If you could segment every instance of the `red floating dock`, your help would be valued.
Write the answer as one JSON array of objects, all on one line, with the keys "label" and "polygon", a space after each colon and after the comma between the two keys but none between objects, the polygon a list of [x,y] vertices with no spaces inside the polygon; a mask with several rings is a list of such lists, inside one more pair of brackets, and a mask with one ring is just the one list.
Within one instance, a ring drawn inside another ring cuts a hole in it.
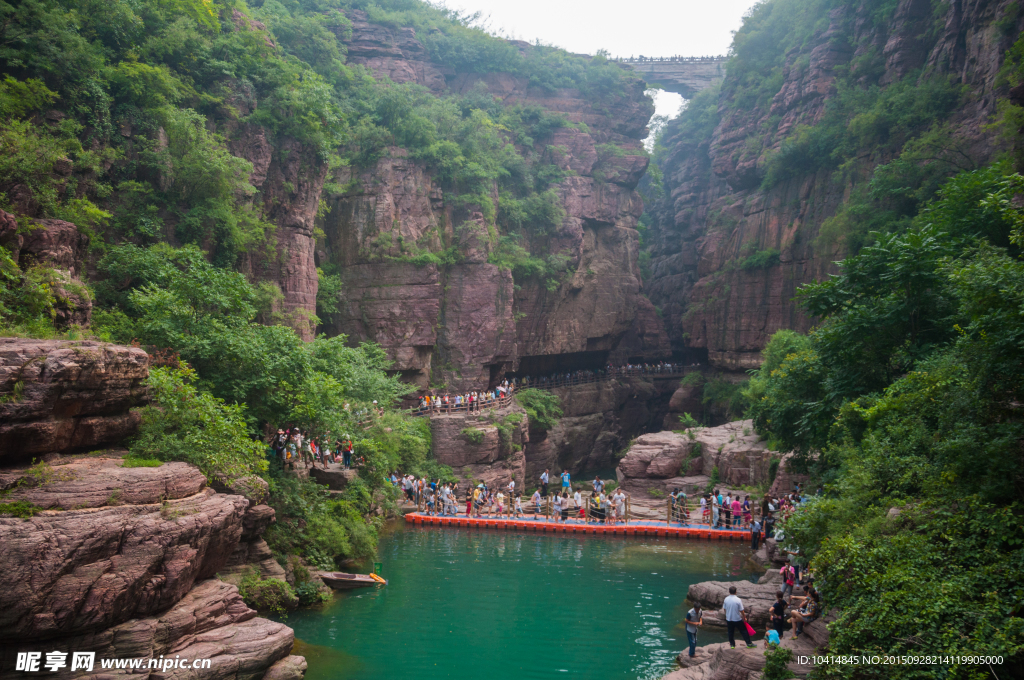
[{"label": "red floating dock", "polygon": [[712,529],[704,525],[685,525],[656,520],[633,520],[627,523],[606,524],[593,522],[588,524],[576,521],[559,522],[549,519],[476,518],[461,516],[454,517],[434,516],[415,512],[404,515],[407,523],[448,527],[462,527],[557,533],[672,538],[700,540],[750,540],[749,529]]}]

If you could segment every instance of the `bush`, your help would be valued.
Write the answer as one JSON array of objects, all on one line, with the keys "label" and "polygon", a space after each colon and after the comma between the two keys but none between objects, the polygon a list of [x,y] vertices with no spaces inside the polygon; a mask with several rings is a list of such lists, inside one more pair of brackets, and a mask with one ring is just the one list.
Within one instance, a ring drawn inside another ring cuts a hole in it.
[{"label": "bush", "polygon": [[563,414],[560,405],[560,400],[558,396],[548,391],[534,388],[530,388],[516,393],[515,397],[517,401],[526,411],[531,429],[546,431],[554,427]]},{"label": "bush", "polygon": [[279,616],[285,615],[287,610],[294,608],[299,604],[299,600],[292,588],[287,582],[277,579],[264,579],[255,568],[250,568],[243,577],[238,587],[239,593],[247,606],[260,612],[269,612]]},{"label": "bush", "polygon": [[763,680],[788,680],[796,675],[788,668],[788,664],[793,660],[793,652],[789,649],[775,646],[769,649],[765,650],[764,655],[766,660],[762,675]]},{"label": "bush", "polygon": [[5,515],[10,515],[17,518],[31,518],[44,509],[26,501],[15,501],[7,503],[0,502],[0,516]]},{"label": "bush", "polygon": [[300,606],[309,606],[322,603],[330,600],[330,593],[314,581],[306,581],[295,586],[294,591]]},{"label": "bush", "polygon": [[152,369],[145,383],[149,390],[151,404],[142,410],[142,422],[138,435],[130,445],[130,459],[181,461],[194,464],[210,479],[220,475],[230,478],[258,474],[266,471],[265,445],[250,437],[245,421],[245,412],[242,406],[228,404],[195,386],[196,372],[181,362],[177,368],[159,367]]},{"label": "bush", "polygon": [[477,428],[465,428],[460,431],[461,433],[468,442],[474,445],[478,445],[482,443],[485,435],[484,431]]}]

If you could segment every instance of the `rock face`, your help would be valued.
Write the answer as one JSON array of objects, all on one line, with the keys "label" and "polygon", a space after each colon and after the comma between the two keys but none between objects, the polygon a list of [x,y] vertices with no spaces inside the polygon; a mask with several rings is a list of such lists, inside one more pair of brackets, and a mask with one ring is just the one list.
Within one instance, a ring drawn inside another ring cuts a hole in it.
[{"label": "rock face", "polygon": [[[405,378],[422,387],[444,384],[451,390],[481,388],[520,366],[523,359],[589,352],[594,367],[611,357],[666,357],[669,343],[650,302],[644,297],[637,263],[638,235],[635,228],[643,207],[635,188],[648,164],[640,146],[652,109],[638,80],[625,95],[600,103],[573,90],[547,91],[530,86],[527,79],[502,73],[460,73],[430,61],[426,50],[412,30],[372,25],[364,12],[352,10],[350,35],[339,29],[348,47],[349,60],[400,83],[415,82],[437,92],[464,94],[482,88],[508,105],[536,105],[586,125],[588,129],[560,128],[535,142],[534,149],[550,149],[544,159],[570,174],[555,189],[565,217],[553,231],[531,244],[534,251],[562,255],[566,272],[555,289],[535,279],[514,280],[509,270],[487,263],[499,236],[479,206],[466,206],[451,199],[423,163],[409,158],[405,149],[393,148],[370,169],[340,168],[331,185],[345,187],[345,193],[324,197],[331,209],[323,221],[324,238],[316,257],[338,268],[343,281],[339,312],[325,322],[326,331],[381,343]],[[459,256],[439,264],[425,255],[454,249]],[[616,155],[603,151],[612,144],[620,150]],[[532,47],[516,42],[524,52]]]},{"label": "rock face", "polygon": [[444,415],[431,418],[432,447],[434,456],[440,463],[450,466],[456,474],[465,479],[483,481],[491,488],[502,488],[514,477],[520,490],[525,476],[525,457],[523,448],[529,438],[526,413],[515,403],[502,409],[486,410],[479,413]]},{"label": "rock face", "polygon": [[591,470],[609,470],[617,464],[615,454],[635,436],[651,426],[657,426],[663,416],[665,404],[678,381],[661,380],[645,377],[632,377],[553,389],[553,393],[559,396],[564,415],[549,432],[531,431],[530,442],[527,447],[527,475],[531,481],[537,479],[546,467],[556,472],[566,468],[574,475]]},{"label": "rock face", "polygon": [[13,215],[0,210],[0,244],[10,252],[13,259],[24,272],[37,265],[53,269],[52,290],[56,299],[54,306],[54,322],[56,327],[64,329],[73,326],[88,326],[91,317],[92,303],[91,296],[81,281],[82,266],[89,240],[87,235],[79,231],[77,226],[67,221],[52,219],[33,220],[32,227],[24,231],[19,230],[17,221]]},{"label": "rock face", "polygon": [[686,434],[664,431],[640,436],[634,442],[626,455],[620,460],[616,472],[620,484],[631,493],[643,493],[652,490],[664,492],[677,487],[689,493],[704,488],[712,471],[717,468],[722,487],[740,487],[760,484],[769,478],[772,459],[782,459],[781,454],[771,452],[754,431],[751,420],[731,422],[714,428],[695,428]]},{"label": "rock face", "polygon": [[138,415],[128,410],[144,402],[145,390],[140,383],[148,376],[149,356],[141,349],[89,341],[62,341],[0,338],[0,424],[0,464],[22,461],[47,453],[68,452],[98,447],[118,442],[134,432],[138,424]]},{"label": "rock face", "polygon": [[[296,680],[302,676],[304,661],[287,656],[295,639],[290,628],[258,617],[242,601],[235,587],[212,578],[226,565],[240,543],[261,543],[260,535],[273,518],[273,510],[235,494],[214,492],[198,469],[183,463],[166,463],[158,467],[124,468],[118,456],[56,458],[54,465],[6,469],[0,475],[6,502],[24,501],[45,509],[29,519],[0,517],[0,569],[6,576],[0,599],[0,678],[15,678],[13,659],[19,651],[96,651],[97,660],[111,657],[154,658],[161,655],[212,659],[211,667],[200,676],[236,680],[273,677]],[[198,677],[181,669],[157,672],[160,677]],[[64,668],[59,677],[82,677],[83,673]],[[245,485],[247,495],[260,495],[256,485]]]},{"label": "rock face", "polygon": [[[926,76],[948,76],[972,94],[951,117],[950,125],[978,165],[991,157],[998,138],[984,129],[996,109],[996,76],[1008,48],[1024,28],[1024,19],[1010,0],[971,0],[939,6],[912,0],[899,0],[893,13],[878,21],[865,4],[843,3],[835,7],[814,35],[786,54],[779,90],[759,103],[740,103],[750,92],[726,75],[717,104],[719,122],[711,133],[700,139],[682,136],[670,123],[665,143],[669,150],[663,167],[665,198],[652,210],[656,219],[649,235],[652,275],[644,284],[652,302],[662,310],[674,351],[705,353],[709,362],[720,369],[740,370],[758,366],[762,349],[773,332],[783,327],[806,333],[812,323],[793,300],[799,285],[828,276],[845,253],[842,245],[818,240],[820,226],[848,199],[854,183],[867,180],[875,165],[891,161],[891,155],[867,150],[857,161],[857,170],[836,182],[831,168],[794,176],[765,191],[760,188],[768,158],[798,126],[815,124],[836,92],[836,74],[876,63],[882,86],[922,67]],[[762,265],[744,262],[754,253],[772,254]]]}]

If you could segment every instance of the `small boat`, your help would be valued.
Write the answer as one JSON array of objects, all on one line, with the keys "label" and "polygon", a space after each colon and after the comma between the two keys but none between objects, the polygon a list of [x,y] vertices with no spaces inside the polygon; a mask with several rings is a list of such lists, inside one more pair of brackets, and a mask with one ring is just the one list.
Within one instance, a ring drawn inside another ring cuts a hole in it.
[{"label": "small boat", "polygon": [[380,584],[386,585],[387,581],[373,574],[368,575],[338,572],[322,572],[318,575],[324,583],[334,589],[343,590],[372,586]]}]

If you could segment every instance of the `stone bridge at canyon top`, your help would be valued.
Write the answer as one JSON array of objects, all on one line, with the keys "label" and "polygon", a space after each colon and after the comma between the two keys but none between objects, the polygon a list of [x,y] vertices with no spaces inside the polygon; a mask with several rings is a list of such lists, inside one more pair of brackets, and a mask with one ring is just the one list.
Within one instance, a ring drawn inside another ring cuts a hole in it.
[{"label": "stone bridge at canyon top", "polygon": [[680,94],[687,99],[721,81],[725,77],[726,56],[689,57],[641,57],[618,58],[618,62],[628,66],[643,76],[649,85]]}]

